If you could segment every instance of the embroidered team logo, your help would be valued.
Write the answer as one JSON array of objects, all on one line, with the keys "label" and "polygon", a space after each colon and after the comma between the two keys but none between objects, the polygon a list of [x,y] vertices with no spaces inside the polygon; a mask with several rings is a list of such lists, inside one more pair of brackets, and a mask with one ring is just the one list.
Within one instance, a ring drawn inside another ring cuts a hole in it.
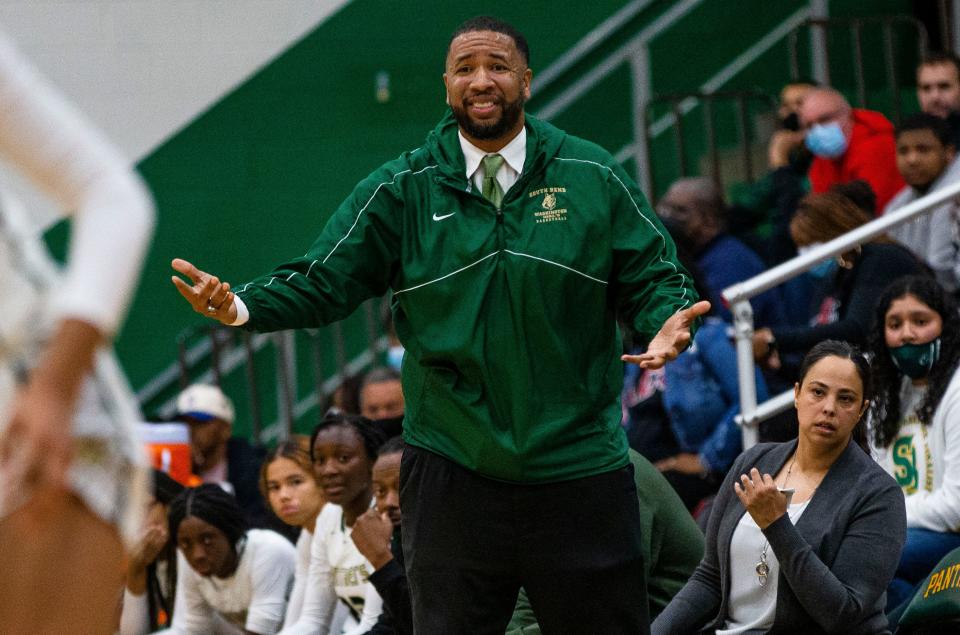
[{"label": "embroidered team logo", "polygon": [[535,219],[535,223],[540,224],[567,220],[567,214],[568,210],[565,208],[558,208],[558,194],[566,194],[566,187],[559,187],[555,186],[536,189],[528,193],[528,198],[532,199],[542,195],[543,197],[539,204],[541,209],[534,212]]}]

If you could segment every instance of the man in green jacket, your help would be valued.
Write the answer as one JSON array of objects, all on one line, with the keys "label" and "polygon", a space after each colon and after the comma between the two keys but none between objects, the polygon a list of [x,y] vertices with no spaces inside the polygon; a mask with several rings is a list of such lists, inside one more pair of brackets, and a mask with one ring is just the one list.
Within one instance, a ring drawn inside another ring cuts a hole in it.
[{"label": "man in green jacket", "polygon": [[[228,284],[178,258],[172,265],[193,282],[173,281],[195,310],[224,323],[259,331],[321,326],[346,317],[363,301],[392,290],[396,331],[406,350],[402,384],[407,401],[401,481],[405,555],[416,625],[419,631],[443,633],[503,633],[522,584],[547,632],[639,633],[648,629],[638,515],[619,403],[623,359],[653,369],[672,359],[689,343],[691,326],[710,306],[697,300],[690,278],[676,261],[675,248],[635,184],[605,150],[524,114],[532,76],[526,39],[509,24],[483,16],[463,23],[451,38],[443,77],[451,110],[419,148],[383,165],[358,185],[333,216],[308,253],[232,291]],[[646,354],[622,357],[617,317],[652,341]]]}]

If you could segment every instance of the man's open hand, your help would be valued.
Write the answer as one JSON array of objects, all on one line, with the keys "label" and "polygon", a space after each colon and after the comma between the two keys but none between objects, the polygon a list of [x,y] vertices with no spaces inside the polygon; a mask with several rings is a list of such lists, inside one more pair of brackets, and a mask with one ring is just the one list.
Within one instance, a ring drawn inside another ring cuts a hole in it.
[{"label": "man's open hand", "polygon": [[221,282],[219,278],[201,270],[188,261],[177,258],[172,261],[172,268],[190,279],[191,284],[187,284],[184,280],[177,276],[172,276],[172,280],[178,291],[190,304],[197,313],[217,320],[226,325],[230,325],[237,320],[237,310],[234,304],[234,295],[230,288],[229,283]]},{"label": "man's open hand", "polygon": [[709,312],[711,305],[709,301],[701,301],[688,308],[680,310],[667,319],[656,335],[651,341],[646,352],[639,355],[623,355],[621,359],[627,362],[634,363],[645,369],[657,369],[662,367],[665,363],[674,359],[684,350],[691,340],[690,326],[696,318]]}]

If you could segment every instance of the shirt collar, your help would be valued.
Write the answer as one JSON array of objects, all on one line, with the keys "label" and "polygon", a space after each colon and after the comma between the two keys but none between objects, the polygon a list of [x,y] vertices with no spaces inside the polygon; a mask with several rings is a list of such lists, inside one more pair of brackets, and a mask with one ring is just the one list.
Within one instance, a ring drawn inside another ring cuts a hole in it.
[{"label": "shirt collar", "polygon": [[[504,159],[507,165],[517,173],[521,174],[525,160],[526,152],[526,130],[524,126],[517,135],[505,146],[498,152]],[[477,147],[465,138],[462,132],[458,130],[458,136],[465,160],[466,175],[469,180],[479,167],[482,160],[489,153]]]}]

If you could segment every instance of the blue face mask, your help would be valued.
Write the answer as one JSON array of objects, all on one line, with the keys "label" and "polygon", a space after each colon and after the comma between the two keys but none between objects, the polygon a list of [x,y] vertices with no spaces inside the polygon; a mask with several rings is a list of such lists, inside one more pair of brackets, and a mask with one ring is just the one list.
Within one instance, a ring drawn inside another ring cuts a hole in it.
[{"label": "blue face mask", "polygon": [[820,263],[808,271],[810,275],[818,279],[825,279],[831,276],[836,270],[838,265],[835,259],[832,258]]},{"label": "blue face mask", "polygon": [[829,159],[837,158],[844,154],[847,148],[847,140],[839,124],[833,122],[828,124],[811,126],[805,137],[805,145],[816,156]]},{"label": "blue face mask", "polygon": [[387,352],[387,362],[390,367],[400,371],[405,350],[403,346],[396,345],[390,347]]}]

